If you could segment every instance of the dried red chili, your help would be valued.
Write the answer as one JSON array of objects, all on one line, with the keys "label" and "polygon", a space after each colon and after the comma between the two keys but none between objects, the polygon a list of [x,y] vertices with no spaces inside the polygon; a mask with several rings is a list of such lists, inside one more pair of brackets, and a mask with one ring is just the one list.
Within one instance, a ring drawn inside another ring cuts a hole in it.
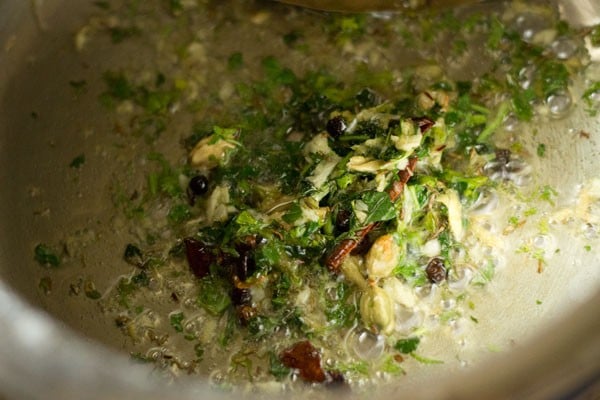
[{"label": "dried red chili", "polygon": [[282,353],[281,358],[282,363],[289,368],[297,369],[301,378],[306,381],[312,383],[320,383],[326,381],[326,374],[321,365],[321,359],[319,351],[308,341],[303,341],[297,343]]}]

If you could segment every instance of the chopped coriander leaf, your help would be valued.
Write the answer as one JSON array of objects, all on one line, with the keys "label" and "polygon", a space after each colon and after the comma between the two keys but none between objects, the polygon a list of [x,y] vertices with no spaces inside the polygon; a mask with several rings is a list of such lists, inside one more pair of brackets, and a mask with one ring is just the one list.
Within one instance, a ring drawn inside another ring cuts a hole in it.
[{"label": "chopped coriander leaf", "polygon": [[[584,100],[588,105],[589,106],[594,106],[594,102],[593,97],[599,98],[600,96],[600,81],[594,81],[587,87],[582,96]],[[595,103],[600,103],[597,99]]]},{"label": "chopped coriander leaf", "polygon": [[427,358],[416,354],[414,353],[409,354],[416,360],[424,364],[442,364],[445,362],[441,360]]},{"label": "chopped coriander leaf", "polygon": [[57,254],[54,249],[45,244],[41,243],[35,247],[34,252],[34,259],[41,265],[54,267],[58,267],[61,262],[60,258]]},{"label": "chopped coriander leaf", "polygon": [[162,0],[163,3],[166,9],[173,15],[177,15],[184,10],[183,5],[181,0]]},{"label": "chopped coriander leaf", "polygon": [[204,345],[201,343],[197,343],[194,347],[194,351],[197,358],[197,360],[202,360],[204,355]]},{"label": "chopped coriander leaf", "polygon": [[286,377],[291,373],[291,369],[285,366],[282,362],[280,358],[276,353],[271,351],[269,354],[269,371],[276,379],[280,380]]},{"label": "chopped coriander leaf", "polygon": [[539,157],[544,157],[546,152],[546,148],[545,144],[541,143],[539,144],[538,144],[536,152]]},{"label": "chopped coriander leaf", "polygon": [[393,357],[389,356],[385,360],[382,367],[382,371],[392,375],[396,375],[405,374],[405,373],[404,369],[398,364],[403,360],[397,360]]},{"label": "chopped coriander leaf", "polygon": [[592,45],[596,47],[600,47],[600,24],[598,24],[593,27],[589,35],[590,39]]},{"label": "chopped coriander leaf", "polygon": [[104,10],[109,10],[110,8],[110,3],[107,1],[94,1],[93,4],[97,7]]},{"label": "chopped coriander leaf", "polygon": [[138,27],[132,26],[127,27],[113,27],[109,28],[110,35],[112,43],[117,44],[122,42],[127,39],[131,38],[131,37],[139,35],[141,32]]},{"label": "chopped coriander leaf", "polygon": [[515,91],[513,94],[511,102],[512,107],[513,111],[517,117],[521,120],[526,121],[530,121],[533,116],[533,108],[531,103],[536,97],[534,91],[531,89],[525,89],[527,90]]},{"label": "chopped coriander leaf", "polygon": [[86,159],[84,154],[81,154],[77,156],[70,162],[69,166],[72,168],[78,169],[84,164]]},{"label": "chopped coriander leaf", "polygon": [[504,121],[508,114],[509,110],[509,105],[506,101],[500,104],[500,105],[494,117],[488,121],[486,126],[479,135],[477,139],[477,142],[481,143],[486,141],[501,125]]},{"label": "chopped coriander leaf", "polygon": [[389,195],[384,192],[368,191],[360,199],[354,202],[354,210],[359,221],[363,226],[374,222],[385,221],[395,218],[396,212],[394,205],[391,201]]},{"label": "chopped coriander leaf", "polygon": [[171,207],[167,215],[168,221],[173,224],[180,224],[187,220],[191,217],[191,212],[188,205],[184,204],[177,204]]},{"label": "chopped coriander leaf", "polygon": [[496,50],[499,48],[500,44],[505,32],[505,28],[502,22],[496,17],[491,19],[490,28],[490,32],[487,41],[487,45],[488,49],[492,50]]},{"label": "chopped coriander leaf", "polygon": [[148,286],[150,282],[150,278],[146,272],[147,271],[141,271],[134,275],[131,279],[131,283],[137,286],[143,287],[147,287]]},{"label": "chopped coriander leaf", "polygon": [[479,286],[484,286],[488,284],[492,279],[495,274],[495,269],[494,264],[490,262],[478,271],[478,272],[475,276],[472,281],[474,285]]},{"label": "chopped coriander leaf", "polygon": [[349,327],[353,325],[358,315],[358,310],[356,305],[351,300],[350,296],[352,292],[349,289],[348,285],[343,282],[336,287],[334,299],[328,298],[326,301],[326,307],[325,314],[330,325],[330,327],[334,328]]},{"label": "chopped coriander leaf", "polygon": [[107,89],[103,94],[102,97],[104,103],[110,102],[112,98],[119,100],[124,100],[131,99],[135,93],[135,88],[122,73],[107,71],[103,76]]},{"label": "chopped coriander leaf", "polygon": [[216,278],[208,277],[201,279],[200,281],[199,293],[197,299],[198,304],[210,313],[214,315],[220,315],[228,308],[231,302],[228,292],[229,289],[224,285],[224,283]]},{"label": "chopped coriander leaf", "polygon": [[286,33],[282,38],[284,43],[289,47],[293,47],[298,44],[298,42],[303,36],[303,35],[300,31],[294,30],[293,31]]},{"label": "chopped coriander leaf", "polygon": [[539,198],[544,201],[548,202],[549,204],[554,205],[554,199],[558,196],[558,192],[555,189],[548,185],[543,185],[539,190]]},{"label": "chopped coriander leaf", "polygon": [[262,64],[265,74],[269,84],[274,86],[283,85],[290,85],[296,83],[296,77],[292,71],[292,70],[281,65],[281,63],[274,57],[270,56],[263,59]]},{"label": "chopped coriander leaf", "polygon": [[233,53],[229,56],[227,65],[230,70],[236,70],[241,68],[244,64],[243,54],[240,52],[237,52]]},{"label": "chopped coriander leaf", "polygon": [[569,81],[569,73],[565,65],[561,63],[552,61],[548,61],[541,64],[538,72],[540,79],[540,84],[543,96],[547,97],[567,88]]},{"label": "chopped coriander leaf", "polygon": [[417,337],[413,337],[411,338],[401,339],[397,341],[395,345],[394,346],[395,349],[404,354],[409,354],[415,352],[421,340]]},{"label": "chopped coriander leaf", "polygon": [[371,373],[370,368],[368,363],[364,361],[356,361],[358,362],[346,363],[340,363],[336,364],[336,369],[341,372],[346,373],[350,372],[350,373],[362,375],[367,376]]},{"label": "chopped coriander leaf", "polygon": [[177,313],[171,314],[169,318],[170,324],[175,330],[175,331],[180,333],[183,332],[183,327],[182,323],[185,318],[183,312],[181,312]]},{"label": "chopped coriander leaf", "polygon": [[221,347],[227,347],[230,343],[234,337],[235,331],[237,324],[237,318],[234,314],[236,313],[229,311],[226,316],[226,322],[225,327],[222,332],[218,338],[218,342]]},{"label": "chopped coriander leaf", "polygon": [[184,191],[180,182],[180,172],[171,167],[162,154],[158,153],[150,153],[148,156],[148,160],[157,162],[160,167],[159,171],[150,173],[147,179],[148,191],[151,196],[155,196],[159,194],[164,194],[170,197],[175,198],[182,196]]}]

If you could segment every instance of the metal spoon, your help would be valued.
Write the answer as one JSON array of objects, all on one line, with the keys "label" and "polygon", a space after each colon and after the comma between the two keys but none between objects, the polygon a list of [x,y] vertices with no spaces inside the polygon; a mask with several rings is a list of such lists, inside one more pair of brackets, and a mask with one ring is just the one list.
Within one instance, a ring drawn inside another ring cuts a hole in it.
[{"label": "metal spoon", "polygon": [[431,9],[440,9],[472,4],[480,2],[482,0],[278,0],[278,1],[303,7],[314,9],[328,11],[351,12],[388,11],[412,11],[426,8]]}]

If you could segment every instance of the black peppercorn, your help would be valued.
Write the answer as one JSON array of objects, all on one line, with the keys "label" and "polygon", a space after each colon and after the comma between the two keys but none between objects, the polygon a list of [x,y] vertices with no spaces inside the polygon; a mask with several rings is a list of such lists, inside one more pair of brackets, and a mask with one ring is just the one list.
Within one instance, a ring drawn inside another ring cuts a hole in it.
[{"label": "black peppercorn", "polygon": [[430,260],[425,270],[425,271],[430,282],[438,284],[444,281],[447,276],[447,272],[442,259],[438,258],[434,258]]},{"label": "black peppercorn", "polygon": [[191,178],[189,182],[187,190],[187,194],[190,205],[194,205],[197,196],[201,196],[205,194],[208,190],[208,178],[203,175],[198,175]]},{"label": "black peppercorn", "polygon": [[189,188],[192,194],[196,196],[198,196],[202,195],[206,193],[208,189],[208,180],[206,176],[202,175],[197,175],[192,178],[189,183]]},{"label": "black peppercorn", "polygon": [[340,233],[348,232],[350,228],[350,222],[351,214],[348,210],[344,209],[340,209],[336,215],[335,224],[337,231]]},{"label": "black peppercorn", "polygon": [[510,161],[511,155],[511,151],[507,149],[496,149],[495,153],[496,159],[498,162],[505,165],[506,164]]},{"label": "black peppercorn", "polygon": [[329,134],[334,138],[337,138],[343,134],[347,128],[345,120],[341,116],[337,116],[332,118],[327,122],[326,129]]}]

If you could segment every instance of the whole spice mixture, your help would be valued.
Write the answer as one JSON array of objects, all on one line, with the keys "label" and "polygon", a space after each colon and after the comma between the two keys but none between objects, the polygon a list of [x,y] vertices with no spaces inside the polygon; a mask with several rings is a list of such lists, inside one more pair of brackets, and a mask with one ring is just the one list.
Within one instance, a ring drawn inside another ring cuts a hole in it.
[{"label": "whole spice mixture", "polygon": [[[557,192],[535,173],[536,159],[545,156],[546,144],[536,142],[534,125],[565,117],[578,102],[592,115],[598,111],[600,81],[586,81],[582,90],[573,85],[588,63],[583,40],[595,40],[599,28],[577,32],[558,19],[555,9],[542,3],[497,3],[431,14],[325,14],[259,1],[97,1],[97,15],[75,35],[75,44],[81,52],[99,45],[138,46],[151,54],[145,61],[107,70],[102,77],[101,111],[114,122],[116,135],[127,137],[138,147],[129,172],[115,178],[111,189],[118,214],[114,228],[128,231],[132,240],[120,249],[130,272],[115,277],[114,286],[99,288],[89,281],[84,291],[122,330],[136,359],[153,363],[164,376],[197,374],[210,377],[212,384],[225,388],[250,384],[291,388],[313,385],[358,388],[370,383],[398,379],[418,368],[436,368],[435,363],[460,363],[460,353],[445,356],[426,352],[422,345],[441,333],[461,343],[478,324],[472,293],[482,293],[504,262],[504,237],[532,219],[544,235],[552,229],[548,220]],[[547,251],[534,243],[517,250],[543,270]],[[43,243],[34,250],[38,262],[58,266],[61,258]],[[592,181],[588,196],[598,196],[598,183]]]}]

